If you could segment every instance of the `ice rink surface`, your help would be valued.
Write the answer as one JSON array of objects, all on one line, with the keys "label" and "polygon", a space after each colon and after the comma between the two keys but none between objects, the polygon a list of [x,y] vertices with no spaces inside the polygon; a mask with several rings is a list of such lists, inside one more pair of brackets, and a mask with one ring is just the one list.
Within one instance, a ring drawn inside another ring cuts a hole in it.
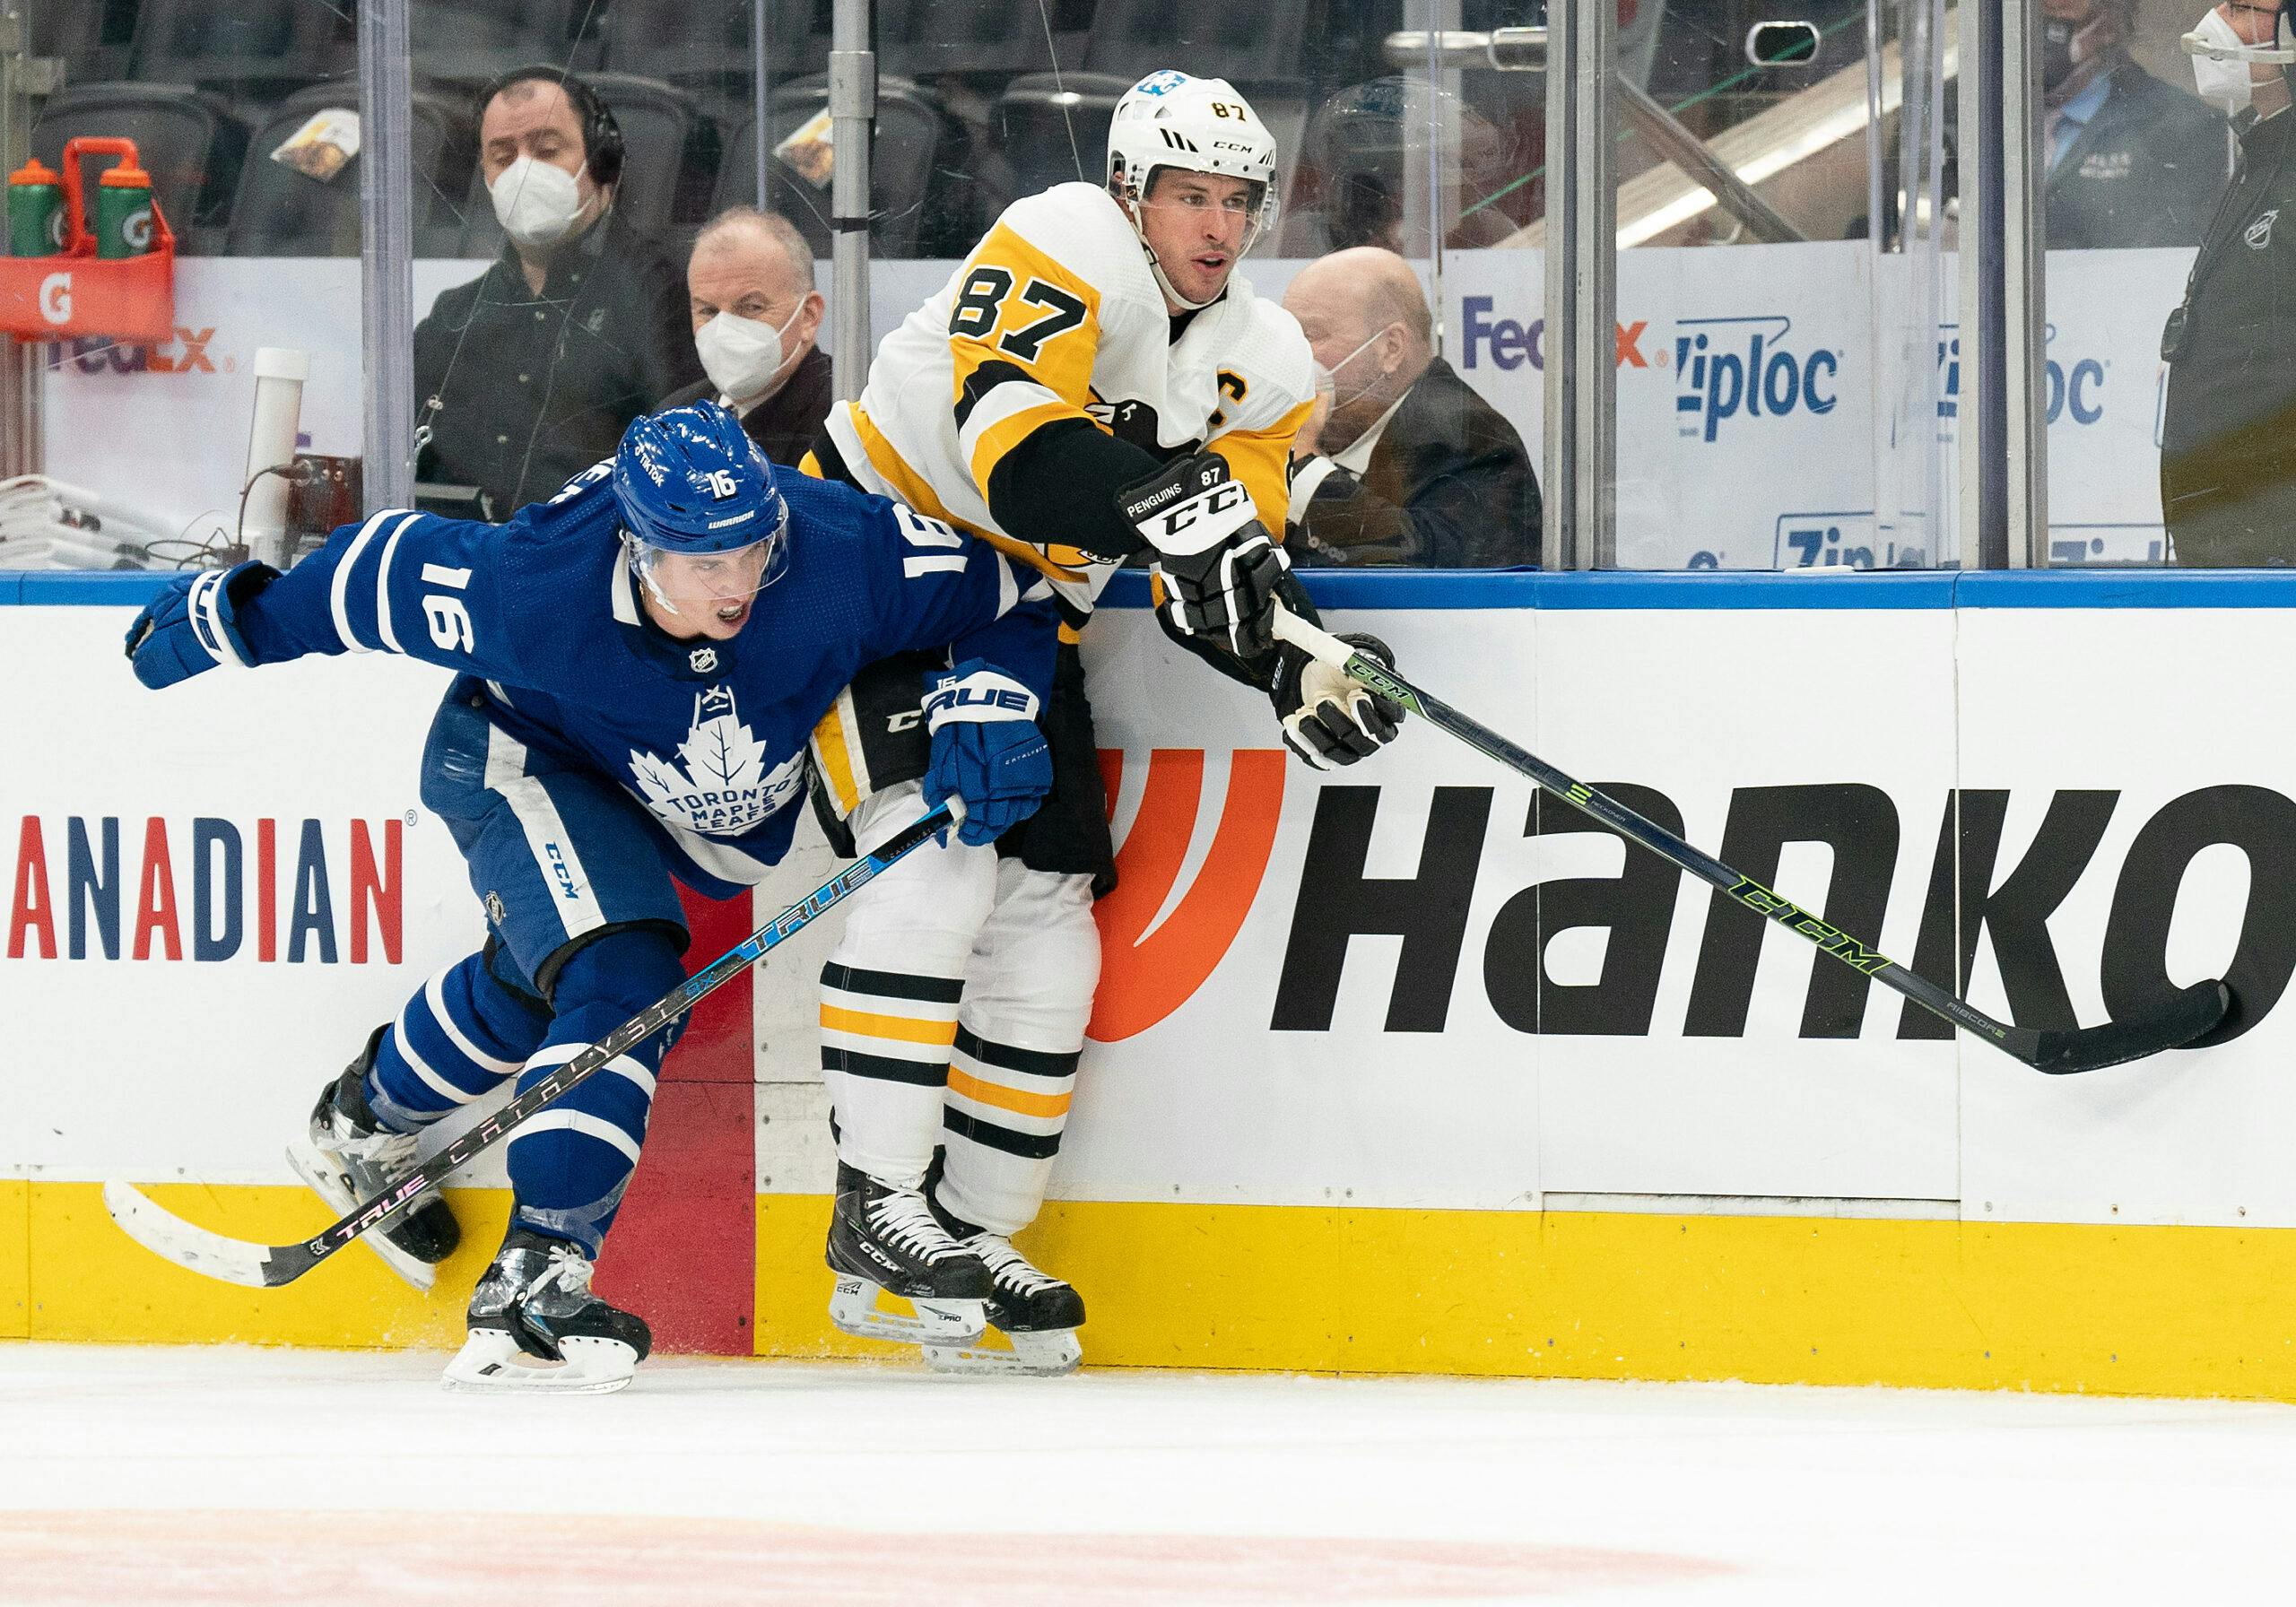
[{"label": "ice rink surface", "polygon": [[0,1602],[51,1607],[405,1603],[646,1607],[665,1603],[1045,1607],[1392,1603],[1846,1603],[2287,1602],[2296,1591],[2296,1410],[2280,1405],[1755,1387],[1091,1372],[1063,1380],[947,1379],[905,1368],[662,1359],[615,1396],[471,1398],[438,1387],[442,1356],[0,1344]]}]

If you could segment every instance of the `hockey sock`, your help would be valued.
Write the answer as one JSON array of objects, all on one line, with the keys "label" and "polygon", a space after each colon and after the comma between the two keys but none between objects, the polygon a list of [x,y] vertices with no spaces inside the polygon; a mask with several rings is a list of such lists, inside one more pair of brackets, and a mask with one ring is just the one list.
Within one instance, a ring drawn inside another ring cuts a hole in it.
[{"label": "hockey sock", "polygon": [[475,953],[438,972],[409,1000],[383,1035],[363,1087],[370,1105],[383,1125],[397,1133],[413,1131],[495,1089],[519,1068],[543,1042],[549,1029],[549,1017],[532,1001],[509,989],[489,971],[483,954]]},{"label": "hockey sock", "polygon": [[[659,1069],[679,1030],[674,1027],[647,1039],[531,1119],[510,1137],[507,1162],[516,1203],[514,1224],[574,1242],[596,1257],[639,1155]],[[580,949],[560,969],[554,995],[555,1018],[518,1077],[521,1091],[675,987],[685,973],[671,939],[657,930],[635,928],[615,932]]]},{"label": "hockey sock", "polygon": [[1032,1222],[1041,1205],[1065,1125],[1100,967],[1089,877],[1029,871],[1016,860],[999,864],[999,899],[974,954],[952,1058],[942,1118],[946,1160],[935,1197],[946,1211],[966,1221],[1008,1237]]},{"label": "hockey sock", "polygon": [[[952,845],[923,847],[855,893],[840,942],[822,970],[820,1013],[822,1067],[836,1119],[839,1158],[844,1163],[891,1185],[913,1186],[923,1179],[937,1140],[966,966],[994,894],[996,862],[993,847]],[[909,787],[905,800],[895,794],[868,800],[858,832],[865,844],[916,818],[923,805]]]}]

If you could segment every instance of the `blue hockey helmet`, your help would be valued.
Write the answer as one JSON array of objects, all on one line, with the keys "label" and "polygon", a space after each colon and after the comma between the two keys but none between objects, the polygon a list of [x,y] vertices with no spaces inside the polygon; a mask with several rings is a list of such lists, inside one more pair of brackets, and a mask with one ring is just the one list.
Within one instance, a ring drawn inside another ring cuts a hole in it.
[{"label": "blue hockey helmet", "polygon": [[708,399],[641,417],[631,423],[616,453],[613,476],[615,495],[634,562],[657,602],[675,612],[657,578],[657,567],[661,558],[719,559],[766,544],[761,562],[711,564],[707,568],[745,577],[738,593],[714,586],[717,595],[749,595],[777,579],[787,565],[787,504],[774,482],[773,468],[729,410]]}]

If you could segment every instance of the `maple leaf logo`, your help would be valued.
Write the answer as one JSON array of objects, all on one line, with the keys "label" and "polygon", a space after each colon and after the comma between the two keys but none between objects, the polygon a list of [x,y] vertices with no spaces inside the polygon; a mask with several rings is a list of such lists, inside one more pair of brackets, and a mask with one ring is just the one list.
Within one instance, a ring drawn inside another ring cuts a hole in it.
[{"label": "maple leaf logo", "polygon": [[787,804],[802,786],[803,753],[793,753],[778,767],[768,768],[771,754],[740,717],[732,690],[718,685],[697,695],[692,726],[671,760],[633,748],[630,766],[640,796],[660,819],[715,836],[738,834],[761,822]]}]

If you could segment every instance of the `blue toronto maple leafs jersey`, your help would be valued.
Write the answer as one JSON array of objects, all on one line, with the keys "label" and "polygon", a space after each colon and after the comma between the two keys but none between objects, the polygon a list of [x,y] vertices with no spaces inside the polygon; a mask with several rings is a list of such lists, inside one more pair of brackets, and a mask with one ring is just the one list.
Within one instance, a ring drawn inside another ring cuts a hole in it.
[{"label": "blue toronto maple leafs jersey", "polygon": [[[393,651],[461,672],[448,698],[477,704],[510,741],[603,774],[644,805],[688,882],[719,894],[756,879],[787,850],[804,785],[808,734],[860,667],[900,652],[947,647],[952,664],[979,657],[1047,698],[1057,624],[1048,586],[987,545],[884,499],[785,471],[776,477],[790,509],[787,569],[756,595],[749,620],[732,641],[674,640],[646,620],[623,551],[609,461],[585,472],[549,503],[531,505],[500,526],[393,510],[338,530],[322,548],[250,599],[239,614],[243,638],[259,665],[318,653]],[[426,767],[474,762],[432,743]]]}]

